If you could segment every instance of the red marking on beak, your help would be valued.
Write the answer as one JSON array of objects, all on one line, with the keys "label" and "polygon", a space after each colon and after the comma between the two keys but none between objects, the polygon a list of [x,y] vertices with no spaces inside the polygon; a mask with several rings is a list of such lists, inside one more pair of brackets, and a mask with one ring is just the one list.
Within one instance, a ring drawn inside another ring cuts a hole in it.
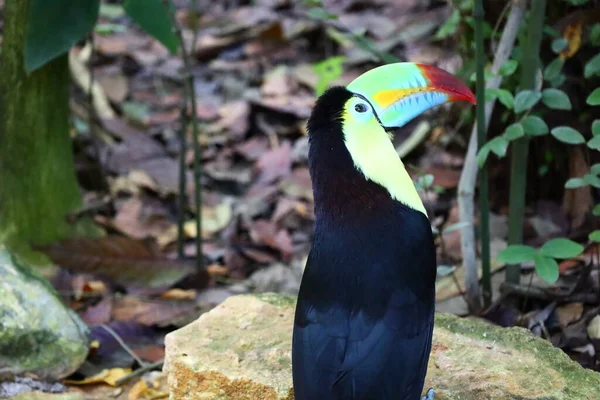
[{"label": "red marking on beak", "polygon": [[467,101],[473,104],[476,104],[476,97],[466,84],[465,84],[457,77],[444,70],[434,66],[423,64],[416,64],[418,68],[434,90],[442,92],[448,95],[448,101],[458,101],[462,100]]}]

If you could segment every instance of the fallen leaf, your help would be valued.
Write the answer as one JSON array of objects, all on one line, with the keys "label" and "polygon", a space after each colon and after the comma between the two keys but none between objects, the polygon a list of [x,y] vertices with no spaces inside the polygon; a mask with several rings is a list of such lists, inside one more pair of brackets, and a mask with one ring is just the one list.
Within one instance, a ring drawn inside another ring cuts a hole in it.
[{"label": "fallen leaf", "polygon": [[193,300],[196,298],[197,294],[196,290],[190,289],[191,290],[186,290],[175,288],[167,291],[161,294],[160,297],[161,299],[170,300]]},{"label": "fallen leaf", "polygon": [[132,372],[132,370],[128,368],[114,368],[110,369],[106,369],[95,375],[78,381],[74,380],[64,380],[63,383],[71,385],[86,385],[104,383],[115,387],[117,386],[116,382],[120,379],[126,376]]},{"label": "fallen leaf", "polygon": [[577,53],[581,46],[582,35],[582,31],[585,20],[585,18],[581,18],[580,20],[573,24],[567,25],[563,32],[563,38],[567,41],[568,45],[565,49],[561,51],[559,55],[562,59],[566,59],[570,58]]},{"label": "fallen leaf", "polygon": [[312,183],[308,168],[304,167],[300,167],[294,169],[290,175],[280,183],[280,189],[287,195],[294,198],[302,198],[312,202],[313,200]]},{"label": "fallen leaf", "polygon": [[121,206],[111,224],[114,228],[130,237],[137,239],[144,239],[150,237],[157,237],[174,224],[168,219],[168,213],[161,203],[155,201],[151,201],[135,196],[125,201]]},{"label": "fallen leaf", "polygon": [[280,146],[265,153],[259,158],[256,164],[256,168],[259,173],[257,180],[261,183],[270,183],[279,178],[288,176],[291,172],[292,160],[292,149],[289,142],[285,141]]},{"label": "fallen leaf", "polygon": [[250,235],[254,243],[260,244],[264,244],[272,248],[280,251],[286,257],[292,254],[293,248],[291,238],[286,229],[278,229],[275,223],[265,220],[254,220],[250,228]]},{"label": "fallen leaf", "polygon": [[[204,206],[202,208],[202,215],[201,219],[202,223],[202,238],[209,238],[226,227],[231,220],[233,215],[232,208],[233,200],[229,198],[225,198],[220,204],[214,207]],[[194,238],[197,236],[197,227],[195,219],[184,223],[184,230],[187,237]]]},{"label": "fallen leaf", "polygon": [[88,307],[83,313],[79,313],[81,318],[86,324],[91,326],[96,325],[106,324],[110,322],[111,318],[112,308],[112,297],[107,296],[95,305]]},{"label": "fallen leaf", "polygon": [[557,315],[560,326],[564,328],[568,325],[579,320],[582,315],[584,310],[583,303],[569,303],[556,308]]},{"label": "fallen leaf", "polygon": [[[585,220],[586,215],[592,206],[593,201],[590,186],[580,188],[565,190],[563,200],[563,209],[565,214],[571,221],[571,230],[575,230],[582,226]],[[583,176],[588,173],[590,167],[587,162],[583,152],[579,147],[572,146],[568,149],[569,159],[569,176]]]},{"label": "fallen leaf", "polygon": [[144,300],[131,296],[126,296],[115,300],[113,306],[113,311],[112,316],[115,321],[132,321],[147,326],[166,326],[171,324],[176,320],[185,316],[191,313],[197,313],[197,304],[193,301],[181,301],[156,299]]},{"label": "fallen leaf", "polygon": [[167,287],[195,272],[195,261],[169,259],[152,253],[143,242],[125,237],[111,235],[100,238],[79,238],[67,239],[41,248],[52,261],[64,268],[72,271],[98,274],[118,283],[126,286],[152,288]]},{"label": "fallen leaf", "polygon": [[590,322],[587,328],[588,336],[592,339],[600,339],[600,315],[596,315]]},{"label": "fallen leaf", "polygon": [[118,70],[114,71],[111,69],[102,74],[97,78],[100,85],[103,89],[108,98],[113,102],[118,103],[122,102],[126,98],[129,91],[129,83],[127,78]]},{"label": "fallen leaf", "polygon": [[140,348],[133,349],[133,352],[140,358],[152,363],[157,362],[165,358],[165,350],[164,346],[154,345],[148,345]]}]

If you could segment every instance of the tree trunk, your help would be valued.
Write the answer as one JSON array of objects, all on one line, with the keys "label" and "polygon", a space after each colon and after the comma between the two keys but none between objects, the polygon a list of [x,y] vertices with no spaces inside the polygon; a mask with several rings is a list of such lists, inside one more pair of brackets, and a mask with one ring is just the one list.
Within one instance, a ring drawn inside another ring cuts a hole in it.
[{"label": "tree trunk", "polygon": [[0,65],[0,240],[16,251],[26,250],[31,245],[43,244],[73,235],[77,229],[66,221],[66,215],[80,206],[80,194],[76,178],[69,132],[69,82],[68,57],[64,55],[29,75],[24,70],[24,49],[29,0],[6,0],[4,11],[4,37]]}]

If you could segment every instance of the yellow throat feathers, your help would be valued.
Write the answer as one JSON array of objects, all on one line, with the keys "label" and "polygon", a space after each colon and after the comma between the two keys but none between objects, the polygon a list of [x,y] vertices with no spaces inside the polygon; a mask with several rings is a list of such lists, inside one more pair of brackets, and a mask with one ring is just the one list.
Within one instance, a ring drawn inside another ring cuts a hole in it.
[{"label": "yellow throat feathers", "polygon": [[354,117],[345,106],[342,116],[343,132],[346,146],[354,162],[356,168],[368,179],[384,187],[390,194],[392,198],[415,210],[420,211],[427,217],[427,213],[412,180],[394,147],[387,132],[381,126],[375,117],[371,118],[367,121],[356,121]]}]

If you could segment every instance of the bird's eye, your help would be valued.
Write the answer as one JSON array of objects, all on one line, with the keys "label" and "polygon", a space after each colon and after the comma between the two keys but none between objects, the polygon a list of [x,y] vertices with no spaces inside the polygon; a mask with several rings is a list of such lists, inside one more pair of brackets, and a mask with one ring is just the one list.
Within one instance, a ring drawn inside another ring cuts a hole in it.
[{"label": "bird's eye", "polygon": [[355,111],[359,113],[363,113],[367,111],[368,109],[367,105],[364,103],[356,103],[354,107]]}]

